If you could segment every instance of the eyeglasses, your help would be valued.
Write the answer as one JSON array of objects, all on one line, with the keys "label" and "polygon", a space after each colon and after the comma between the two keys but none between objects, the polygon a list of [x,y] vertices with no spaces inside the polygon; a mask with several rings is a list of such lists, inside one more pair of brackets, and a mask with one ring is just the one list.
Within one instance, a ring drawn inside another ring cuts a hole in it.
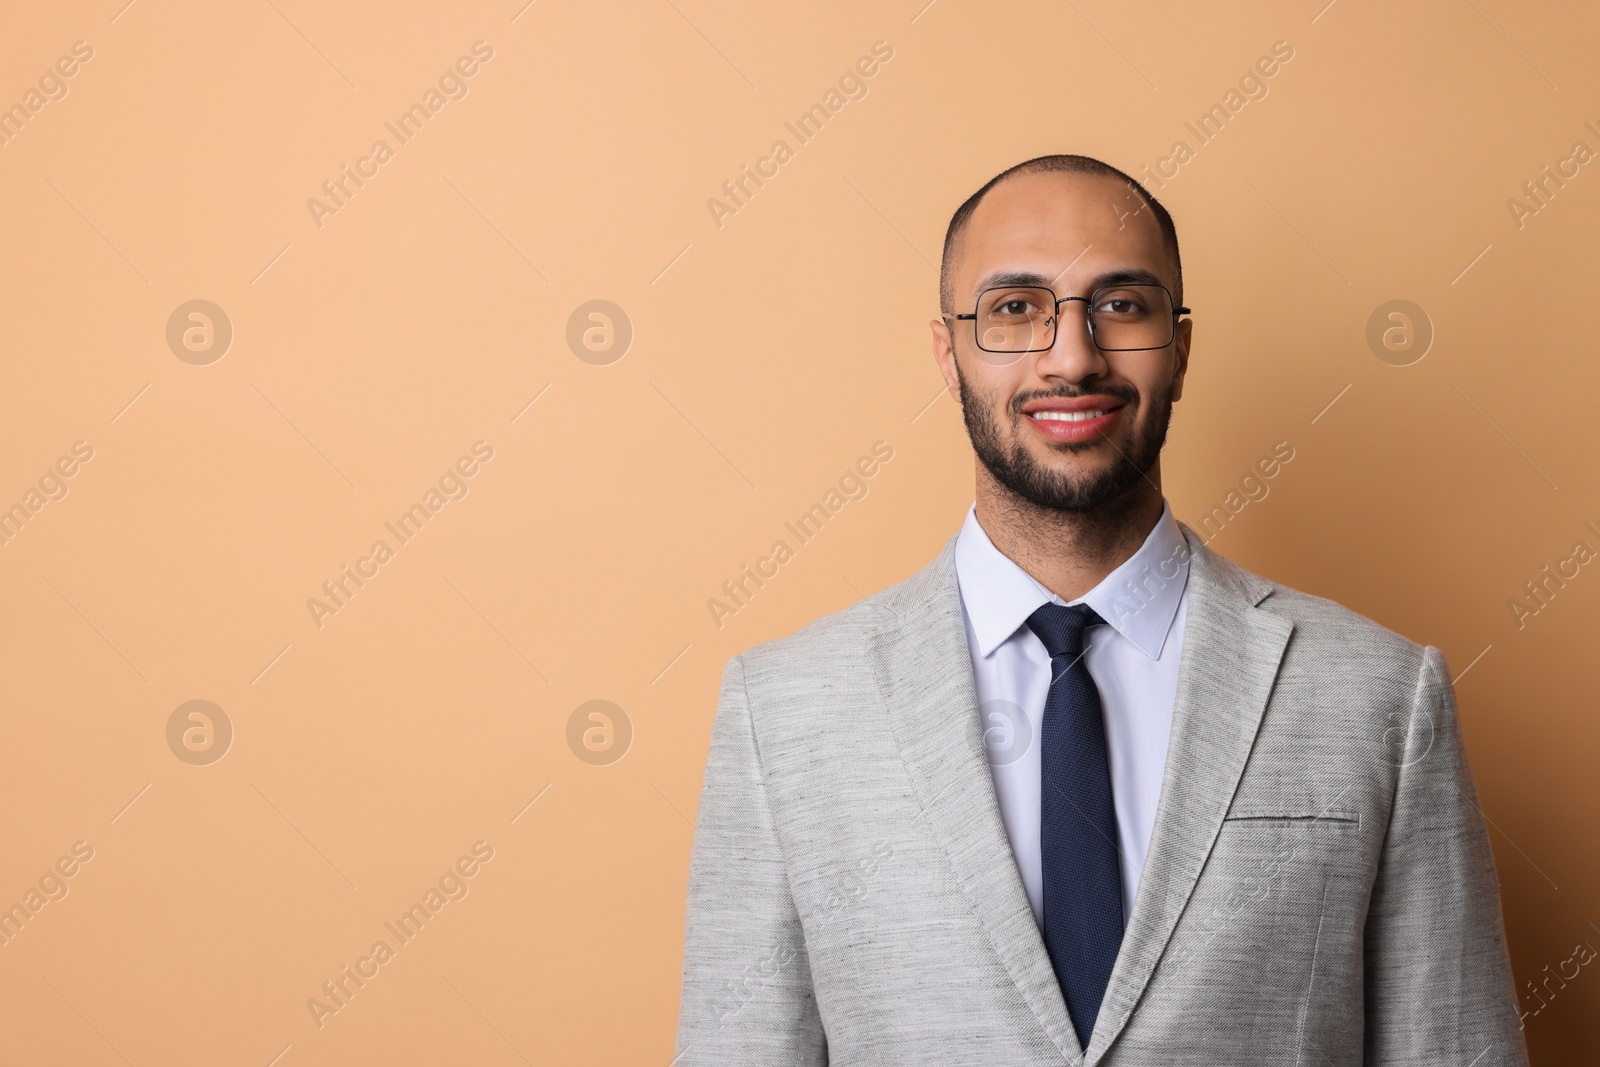
[{"label": "eyeglasses", "polygon": [[990,288],[979,293],[974,313],[954,315],[955,320],[973,320],[975,343],[982,352],[1012,356],[1049,350],[1053,346],[1062,303],[1085,302],[1087,323],[1091,339],[1100,351],[1132,351],[1162,349],[1173,343],[1177,317],[1190,312],[1189,307],[1174,307],[1171,294],[1163,285],[1129,284],[1100,287],[1086,297],[1058,297],[1046,287],[1008,286]]}]

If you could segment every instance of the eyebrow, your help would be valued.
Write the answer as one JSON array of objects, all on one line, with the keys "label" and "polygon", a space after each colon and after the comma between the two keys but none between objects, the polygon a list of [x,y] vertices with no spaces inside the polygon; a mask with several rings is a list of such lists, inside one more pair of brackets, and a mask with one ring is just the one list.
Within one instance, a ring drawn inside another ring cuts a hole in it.
[{"label": "eyebrow", "polygon": [[[1156,273],[1144,268],[1126,267],[1105,272],[1091,279],[1088,284],[1088,292],[1107,286],[1122,284],[1140,284],[1165,285]],[[976,292],[999,287],[1023,286],[1045,288],[1051,288],[1051,279],[1041,274],[1025,271],[1002,271],[993,273],[978,281]]]}]

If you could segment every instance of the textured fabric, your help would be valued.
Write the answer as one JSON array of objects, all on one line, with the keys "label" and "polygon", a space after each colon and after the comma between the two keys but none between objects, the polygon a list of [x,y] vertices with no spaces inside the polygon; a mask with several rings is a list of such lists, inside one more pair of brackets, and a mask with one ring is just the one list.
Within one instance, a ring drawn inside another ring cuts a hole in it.
[{"label": "textured fabric", "polygon": [[1028,625],[1045,646],[1051,658],[1053,676],[1041,726],[1042,778],[1041,837],[1044,907],[1043,937],[1080,1044],[1088,1045],[1123,935],[1122,888],[1118,864],[1116,818],[1099,694],[1084,662],[1086,628],[1105,621],[1087,605],[1064,606],[1049,602],[1030,615]]},{"label": "textured fabric", "polygon": [[[1090,630],[1085,663],[1100,693],[1110,758],[1125,916],[1131,913],[1154,825],[1170,734],[1186,620],[1188,549],[1181,529],[1164,502],[1162,513],[1136,552],[1078,600],[1096,609],[1109,625]],[[1043,923],[1043,881],[1040,850],[1041,770],[1038,740],[1051,673],[1048,654],[1025,622],[1041,604],[1064,602],[992,545],[972,506],[957,536],[954,557],[978,707],[996,797],[1015,861],[1036,921]]]},{"label": "textured fabric", "polygon": [[1216,557],[1190,529],[1189,614],[1167,765],[1150,853],[1088,1050],[1081,1048],[1012,858],[986,760],[949,541],[933,563],[908,579],[786,637],[732,656],[723,675],[689,869],[677,1067],[1105,1064],[1115,1067],[1315,1064],[1319,1067],[1526,1067],[1491,852],[1469,771],[1444,658],[1331,602],[1271,584]]}]

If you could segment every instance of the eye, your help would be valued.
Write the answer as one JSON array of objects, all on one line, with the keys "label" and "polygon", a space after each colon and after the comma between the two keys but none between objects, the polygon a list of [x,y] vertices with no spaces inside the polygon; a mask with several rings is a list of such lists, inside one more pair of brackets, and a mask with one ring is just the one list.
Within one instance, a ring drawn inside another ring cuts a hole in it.
[{"label": "eye", "polygon": [[1131,297],[1124,295],[1118,295],[1103,299],[1096,308],[1097,311],[1118,315],[1138,314],[1146,309]]}]

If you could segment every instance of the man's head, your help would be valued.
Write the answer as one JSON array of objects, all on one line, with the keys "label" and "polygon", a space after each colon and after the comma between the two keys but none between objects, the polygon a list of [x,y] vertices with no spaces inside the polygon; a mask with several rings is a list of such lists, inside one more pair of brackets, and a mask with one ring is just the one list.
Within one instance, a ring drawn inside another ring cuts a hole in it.
[{"label": "man's head", "polygon": [[[1182,304],[1181,265],[1174,226],[1168,212],[1128,176],[1102,162],[1082,156],[1059,155],[1030,160],[999,174],[959,207],[947,230],[940,281],[941,318],[932,321],[934,356],[951,390],[959,399],[977,458],[1003,493],[1055,510],[1088,511],[1116,502],[1131,492],[1159,494],[1159,454],[1187,366],[1192,322],[1178,319],[1166,347],[1133,351],[1103,351],[1090,335],[1085,301],[1062,302],[1052,341],[1044,352],[996,353],[978,345],[977,321],[956,317],[975,313],[981,293],[1003,285],[1047,288],[1058,298],[1084,298],[1111,284],[1160,285],[1170,292],[1173,309]],[[1121,304],[1098,312],[1102,344],[1116,348],[1105,327]]]}]

